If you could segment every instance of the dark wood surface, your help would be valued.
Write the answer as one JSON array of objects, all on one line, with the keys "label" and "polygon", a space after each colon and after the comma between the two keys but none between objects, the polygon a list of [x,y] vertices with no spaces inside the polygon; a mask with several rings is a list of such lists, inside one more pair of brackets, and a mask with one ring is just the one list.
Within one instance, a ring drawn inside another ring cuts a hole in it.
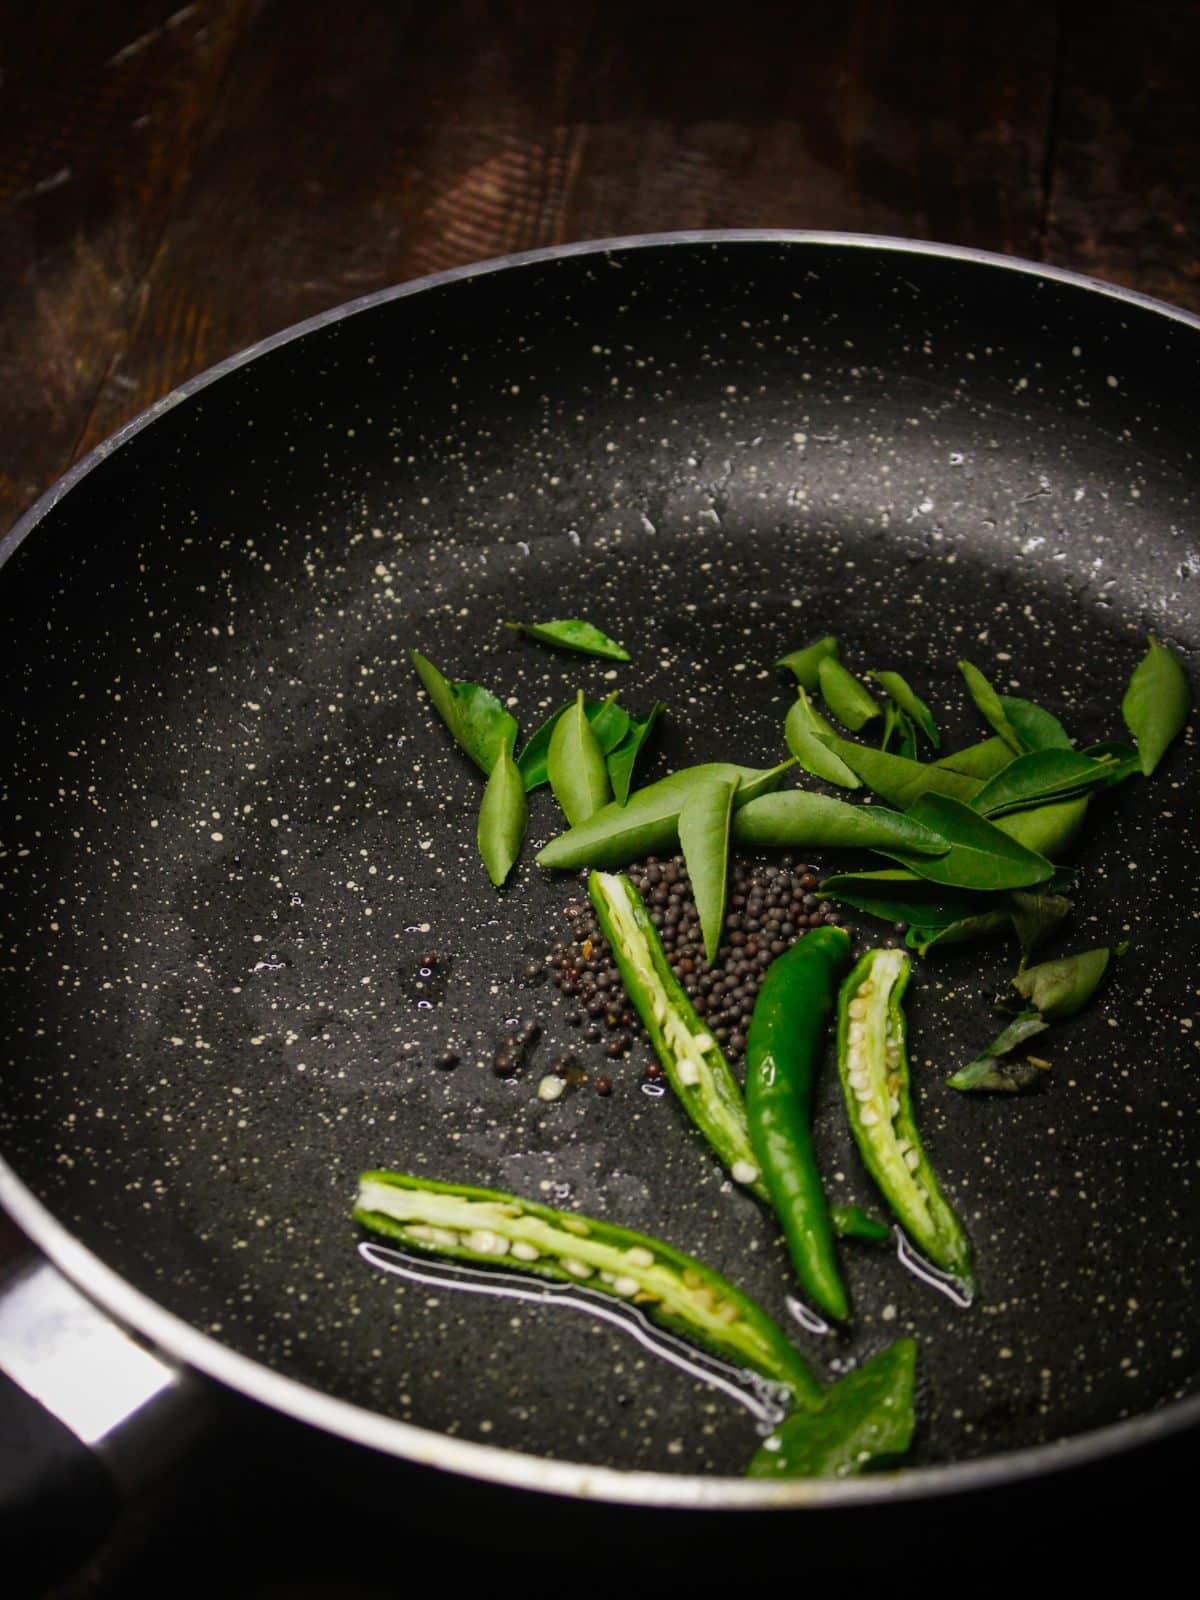
[{"label": "dark wood surface", "polygon": [[0,19],[0,527],[5,526],[81,452],[186,377],[267,333],[365,291],[475,258],[572,239],[668,228],[767,225],[882,231],[981,246],[1069,265],[1200,309],[1200,99],[1194,91],[1200,7],[1152,0],[1138,7],[1011,0],[1004,8],[889,0],[712,6],[614,0],[259,0],[115,0],[10,0]]},{"label": "dark wood surface", "polygon": [[[546,0],[6,0],[0,21],[0,533],[82,452],[188,376],[269,333],[347,299],[422,273],[518,249],[636,231],[754,225],[887,232],[1000,250],[1076,268],[1200,310],[1200,95],[1200,5],[1159,0],[1124,6],[1011,0],[1005,5],[846,0],[841,4]],[[0,1260],[16,1246],[0,1219]]]}]

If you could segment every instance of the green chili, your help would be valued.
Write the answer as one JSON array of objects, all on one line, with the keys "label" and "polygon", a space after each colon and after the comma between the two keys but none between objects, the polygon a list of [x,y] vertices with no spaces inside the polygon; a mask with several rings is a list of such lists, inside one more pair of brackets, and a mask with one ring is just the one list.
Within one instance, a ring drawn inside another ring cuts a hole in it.
[{"label": "green chili", "polygon": [[899,949],[876,949],[865,953],[843,985],[839,1000],[838,1067],[850,1125],[863,1161],[888,1205],[918,1248],[937,1266],[971,1286],[971,1250],[966,1234],[940,1189],[917,1132],[911,1099],[905,1018],[901,1003],[911,970],[909,958]]},{"label": "green chili", "polygon": [[836,1321],[844,1322],[849,1316],[849,1303],[837,1263],[832,1224],[814,1154],[811,1126],[811,1092],[826,1023],[833,1009],[837,977],[849,961],[850,936],[841,927],[824,927],[808,932],[768,966],[753,1009],[746,1045],[746,1106],[751,1138],[774,1208],[785,1233],[798,1277],[810,1299]]},{"label": "green chili", "polygon": [[493,883],[498,887],[503,884],[518,856],[528,821],[528,809],[525,786],[512,754],[511,742],[505,741],[488,778],[479,812],[477,835],[478,847]]},{"label": "green chili", "polygon": [[913,1339],[900,1339],[850,1373],[828,1390],[820,1410],[792,1413],[763,1443],[749,1465],[748,1475],[755,1478],[848,1477],[894,1460],[908,1451],[915,1428],[915,1370],[917,1347]]},{"label": "green chili", "polygon": [[787,1387],[802,1408],[821,1405],[822,1390],[780,1327],[749,1297],[703,1263],[658,1240],[635,1231],[488,1189],[437,1182],[384,1169],[362,1173],[353,1216],[362,1226],[421,1252],[493,1266],[499,1265],[558,1282],[578,1283],[641,1307],[653,1321]]},{"label": "green chili", "polygon": [[639,1014],[674,1091],[690,1117],[737,1183],[750,1188],[760,1199],[770,1200],[750,1138],[742,1095],[718,1043],[697,1014],[673,972],[642,899],[626,877],[594,871],[589,874],[589,892],[603,932],[610,944],[626,993]]},{"label": "green chili", "polygon": [[575,826],[587,821],[610,800],[611,794],[604,755],[586,712],[584,695],[580,689],[575,703],[555,724],[550,739],[547,756],[547,770],[551,788],[570,825]]}]

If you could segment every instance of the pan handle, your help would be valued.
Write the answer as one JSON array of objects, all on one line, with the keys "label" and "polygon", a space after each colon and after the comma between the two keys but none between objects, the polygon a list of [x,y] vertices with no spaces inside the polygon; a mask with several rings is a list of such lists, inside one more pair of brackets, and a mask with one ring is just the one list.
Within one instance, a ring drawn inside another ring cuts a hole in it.
[{"label": "pan handle", "polygon": [[122,1505],[192,1443],[208,1423],[208,1386],[136,1338],[87,1299],[49,1262],[37,1257],[22,1262],[0,1281],[0,1547],[34,1586],[33,1593],[78,1568],[100,1545],[117,1520]]}]

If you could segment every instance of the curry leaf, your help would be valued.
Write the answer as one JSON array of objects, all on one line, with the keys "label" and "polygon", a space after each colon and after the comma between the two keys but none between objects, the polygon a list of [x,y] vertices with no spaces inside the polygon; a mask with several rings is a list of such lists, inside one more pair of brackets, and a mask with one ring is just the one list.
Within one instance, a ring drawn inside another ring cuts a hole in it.
[{"label": "curry leaf", "polygon": [[1134,746],[1122,741],[1103,741],[1085,748],[1081,753],[1089,758],[1107,763],[1106,776],[1101,787],[1110,788],[1141,772],[1141,764],[1138,752]]},{"label": "curry leaf", "polygon": [[1010,897],[1011,917],[1021,948],[1021,960],[1023,966],[1037,947],[1055,931],[1072,909],[1072,900],[1041,888],[1040,890],[1014,890]]},{"label": "curry leaf", "polygon": [[942,856],[926,856],[890,849],[880,851],[930,881],[958,887],[988,891],[1023,887],[1049,879],[1055,870],[1052,863],[1014,840],[969,807],[945,795],[928,793],[920,797],[905,814],[945,837],[951,848]]},{"label": "curry leaf", "polygon": [[861,911],[893,924],[907,924],[925,930],[936,930],[988,910],[987,895],[967,893],[934,885],[903,869],[892,869],[839,874],[825,878],[820,885],[821,895],[850,905]]},{"label": "curry leaf", "polygon": [[575,703],[555,725],[551,735],[547,758],[547,768],[551,788],[569,823],[573,827],[585,822],[608,802],[611,796],[604,756],[585,712],[583,691],[579,691]]},{"label": "curry leaf", "polygon": [[489,776],[480,807],[477,832],[478,847],[492,881],[497,887],[503,884],[518,856],[528,821],[528,811],[525,787],[511,752],[511,744],[506,742],[502,747]]},{"label": "curry leaf", "polygon": [[681,769],[631,793],[624,807],[611,801],[583,823],[550,840],[536,858],[539,865],[563,869],[589,867],[608,869],[624,865],[652,853],[671,852],[678,845],[678,818],[683,805],[692,790],[714,777],[737,778],[734,807],[779,785],[794,762],[790,761],[768,770],[743,768],[730,763],[707,763]]},{"label": "curry leaf", "polygon": [[627,804],[634,767],[638,756],[656,721],[665,709],[664,702],[656,701],[645,719],[629,718],[626,734],[615,747],[607,751],[609,776],[617,803],[621,805]]},{"label": "curry leaf", "polygon": [[971,802],[974,809],[990,817],[1077,794],[1106,784],[1110,762],[1094,760],[1083,754],[1059,748],[1043,748],[1019,756],[987,782]]},{"label": "curry leaf", "polygon": [[1013,751],[1005,741],[996,735],[988,739],[941,758],[933,764],[971,777],[986,781],[1001,771],[1015,759]]},{"label": "curry leaf", "polygon": [[1192,704],[1191,688],[1182,663],[1176,654],[1149,635],[1147,653],[1132,674],[1121,705],[1122,715],[1137,743],[1142,773],[1148,776],[1153,772],[1171,743],[1184,726]]},{"label": "curry leaf", "polygon": [[995,826],[1021,845],[1054,860],[1071,847],[1080,830],[1090,803],[1090,795],[1084,795],[1051,802],[1006,814],[995,819]]},{"label": "curry leaf", "polygon": [[869,849],[900,848],[923,854],[946,854],[948,843],[936,832],[905,815],[880,806],[855,805],[815,792],[795,788],[764,795],[739,806],[733,826],[737,840],[744,844],[789,847],[843,847]]},{"label": "curry leaf", "polygon": [[631,659],[627,651],[590,622],[576,619],[564,619],[540,623],[506,622],[504,626],[541,642],[557,648],[627,663]]},{"label": "curry leaf", "polygon": [[865,687],[834,657],[826,656],[818,664],[818,681],[821,693],[833,716],[846,727],[857,732],[869,721],[882,714],[882,708]]},{"label": "curry leaf", "polygon": [[833,636],[827,635],[809,645],[784,656],[776,663],[777,667],[792,671],[799,684],[811,694],[818,688],[818,674],[821,661],[828,657],[838,658],[838,642]]},{"label": "curry leaf", "polygon": [[518,724],[490,690],[470,682],[449,680],[420,652],[411,650],[410,658],[436,710],[457,742],[484,773],[489,775],[501,751],[515,742]]},{"label": "curry leaf", "polygon": [[876,681],[894,703],[922,732],[934,748],[940,747],[940,738],[933,716],[925,702],[919,698],[900,674],[893,671],[872,671],[867,674]]},{"label": "curry leaf", "polygon": [[1048,749],[1072,749],[1073,743],[1060,722],[1049,712],[1029,701],[1000,694],[999,701],[1004,714],[1025,751]]},{"label": "curry leaf", "polygon": [[[569,702],[553,713],[530,737],[516,760],[528,792],[548,782],[547,759],[550,741],[555,726],[562,716],[571,709],[574,702]],[[624,708],[617,704],[615,694],[602,701],[585,700],[585,712],[602,751],[606,756],[621,744],[632,725],[632,720]]]},{"label": "curry leaf", "polygon": [[898,810],[906,810],[923,794],[927,792],[946,795],[969,804],[983,786],[979,780],[935,764],[924,764],[831,735],[821,735],[821,741],[849,767],[875,793]]},{"label": "curry leaf", "polygon": [[747,1469],[751,1478],[845,1478],[896,1459],[908,1450],[915,1427],[915,1388],[916,1342],[901,1338],[829,1388],[823,1405],[816,1411],[794,1410],[760,1447]]},{"label": "curry leaf", "polygon": [[1002,1059],[1028,1040],[1046,1030],[1049,1025],[1034,1009],[1022,1013],[1010,1023],[979,1057],[960,1069],[947,1080],[949,1086],[962,1091],[1019,1092],[1035,1083],[1046,1068],[1036,1060],[1009,1062]]},{"label": "curry leaf", "polygon": [[933,947],[952,946],[973,942],[1012,930],[1011,914],[1005,909],[992,909],[938,927],[922,926],[909,927],[905,943],[923,956]]},{"label": "curry leaf", "polygon": [[1001,698],[980,671],[971,663],[965,660],[959,660],[958,664],[974,703],[987,721],[1015,754],[1022,754],[1023,747],[1019,735],[1007,718]]},{"label": "curry leaf", "polygon": [[1087,1003],[1103,978],[1112,953],[1109,947],[1101,947],[1072,956],[1061,958],[1024,969],[1012,981],[1013,986],[1047,1021],[1057,1021],[1074,1015]]},{"label": "curry leaf", "polygon": [[715,779],[694,789],[684,802],[679,815],[679,838],[700,922],[707,960],[711,966],[716,957],[725,913],[731,817],[736,780]]},{"label": "curry leaf", "polygon": [[789,710],[785,723],[785,739],[789,750],[803,768],[815,776],[835,785],[852,789],[860,787],[860,780],[841,758],[823,742],[823,735],[836,737],[831,726],[812,705],[805,690],[800,686],[795,702]]}]

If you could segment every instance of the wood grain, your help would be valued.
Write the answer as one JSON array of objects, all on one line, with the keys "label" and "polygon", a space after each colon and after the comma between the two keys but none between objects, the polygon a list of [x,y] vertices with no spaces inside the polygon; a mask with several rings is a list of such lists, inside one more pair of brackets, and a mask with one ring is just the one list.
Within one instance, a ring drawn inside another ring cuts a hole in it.
[{"label": "wood grain", "polygon": [[189,5],[151,0],[109,7],[88,0],[60,0],[53,6],[31,3],[0,8],[0,347],[0,528],[68,465],[103,377],[123,347],[139,286],[183,186],[247,9],[247,0],[211,0]]},{"label": "wood grain", "polygon": [[1197,65],[1200,60],[1200,7],[1159,0],[1135,8],[1068,2],[1064,16],[1063,75],[1047,207],[1045,258],[1200,311],[1200,96],[1197,92]]},{"label": "wood grain", "polygon": [[862,230],[941,239],[1028,254],[1035,243],[1052,86],[1053,26],[1043,6],[1023,0],[1008,9],[1012,25],[998,33],[992,12],[954,3],[911,8],[881,0],[858,0],[843,7],[749,5],[717,10],[651,6],[630,49],[630,8],[611,8],[597,27],[583,116],[587,144],[568,222],[573,236],[674,227],[765,226]]}]

